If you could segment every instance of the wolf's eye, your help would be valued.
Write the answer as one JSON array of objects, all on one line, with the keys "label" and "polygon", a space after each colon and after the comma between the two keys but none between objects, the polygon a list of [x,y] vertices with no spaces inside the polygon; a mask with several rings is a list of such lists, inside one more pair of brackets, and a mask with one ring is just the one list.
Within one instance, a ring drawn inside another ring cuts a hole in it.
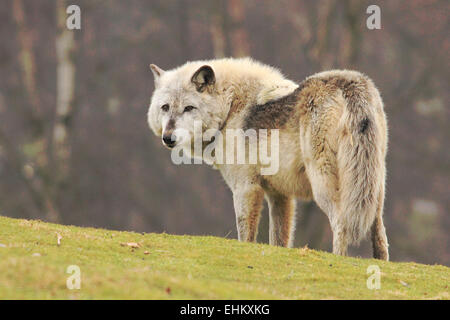
[{"label": "wolf's eye", "polygon": [[167,112],[169,109],[169,105],[167,104],[163,104],[165,105],[161,106],[162,111]]},{"label": "wolf's eye", "polygon": [[195,107],[191,105],[188,106],[187,105],[184,109],[184,112],[189,112],[193,110],[194,108],[195,110]]}]

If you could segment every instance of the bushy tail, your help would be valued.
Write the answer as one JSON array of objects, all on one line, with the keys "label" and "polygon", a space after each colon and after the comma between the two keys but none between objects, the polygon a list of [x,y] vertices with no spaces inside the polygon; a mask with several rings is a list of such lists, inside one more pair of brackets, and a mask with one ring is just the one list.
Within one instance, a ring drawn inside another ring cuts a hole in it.
[{"label": "bushy tail", "polygon": [[364,238],[372,225],[377,214],[378,196],[384,181],[384,163],[382,151],[381,130],[376,124],[375,107],[369,104],[367,88],[359,89],[355,84],[348,92],[344,92],[348,105],[341,118],[344,134],[341,138],[337,156],[340,190],[340,213],[338,222],[346,233],[349,244],[357,244]]}]

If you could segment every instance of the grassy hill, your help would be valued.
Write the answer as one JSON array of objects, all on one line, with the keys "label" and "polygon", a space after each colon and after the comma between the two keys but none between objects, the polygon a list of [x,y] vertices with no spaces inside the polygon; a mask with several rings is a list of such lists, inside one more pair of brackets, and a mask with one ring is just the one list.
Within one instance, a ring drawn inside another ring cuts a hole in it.
[{"label": "grassy hill", "polygon": [[[437,265],[432,266],[413,263],[382,262],[377,260],[340,257],[328,253],[302,248],[289,249],[260,244],[241,243],[235,240],[212,237],[186,236],[174,236],[166,234],[143,234],[58,225],[41,222],[0,217],[0,299],[450,299],[450,268]],[[381,288],[377,290],[368,290],[366,283],[368,277],[367,270],[368,265],[379,265],[381,272]],[[79,266],[81,273],[81,290],[67,290],[66,283],[68,276],[67,269],[71,265]]]}]

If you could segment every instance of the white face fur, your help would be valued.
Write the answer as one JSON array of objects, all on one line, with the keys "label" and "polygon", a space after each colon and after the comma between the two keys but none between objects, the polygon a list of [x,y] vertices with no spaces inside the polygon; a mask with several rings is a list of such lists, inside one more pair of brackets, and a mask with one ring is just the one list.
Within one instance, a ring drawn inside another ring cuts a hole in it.
[{"label": "white face fur", "polygon": [[155,65],[150,65],[155,79],[155,90],[152,97],[148,113],[148,122],[154,133],[162,138],[162,143],[167,147],[172,148],[176,146],[184,146],[189,147],[195,144],[194,138],[202,138],[194,134],[194,122],[201,123],[202,133],[208,129],[218,129],[223,121],[220,110],[224,110],[224,102],[216,92],[215,87],[215,74],[211,67],[207,66],[199,66],[195,68],[180,68],[168,71],[164,71]]}]

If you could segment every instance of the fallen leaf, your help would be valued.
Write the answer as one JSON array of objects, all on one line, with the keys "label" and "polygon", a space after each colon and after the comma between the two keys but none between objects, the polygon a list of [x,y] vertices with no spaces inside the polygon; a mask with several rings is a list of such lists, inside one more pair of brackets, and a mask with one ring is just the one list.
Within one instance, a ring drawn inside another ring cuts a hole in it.
[{"label": "fallen leaf", "polygon": [[148,255],[150,252],[148,251],[144,251],[144,254]]},{"label": "fallen leaf", "polygon": [[167,294],[171,294],[171,288],[169,287],[167,287],[165,291],[166,291]]}]

